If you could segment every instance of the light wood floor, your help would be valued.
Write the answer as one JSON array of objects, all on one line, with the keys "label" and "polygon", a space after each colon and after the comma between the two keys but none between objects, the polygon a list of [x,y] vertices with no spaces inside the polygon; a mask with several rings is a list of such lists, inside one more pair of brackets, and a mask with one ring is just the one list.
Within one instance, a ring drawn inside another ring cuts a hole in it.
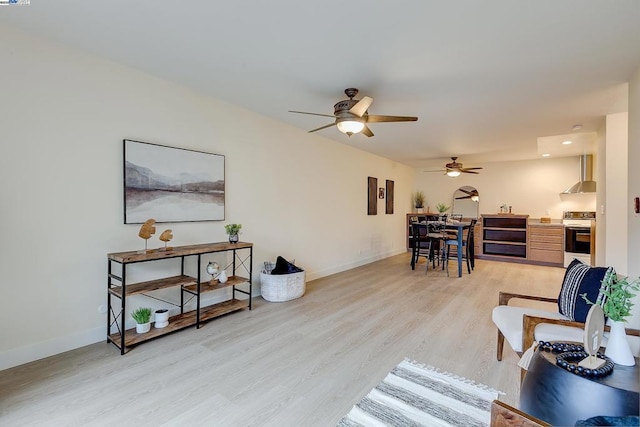
[{"label": "light wood floor", "polygon": [[0,425],[105,425],[332,426],[405,356],[506,392],[500,399],[517,407],[519,380],[518,358],[506,344],[503,362],[495,361],[496,331],[490,318],[500,290],[557,297],[564,269],[478,260],[473,274],[448,278],[440,269],[424,274],[424,260],[414,272],[409,267],[409,255],[403,254],[308,283],[305,297],[285,303],[270,303],[256,297],[253,311],[245,310],[211,321],[199,330],[187,329],[138,346],[122,357],[113,345],[100,343],[0,372]]}]

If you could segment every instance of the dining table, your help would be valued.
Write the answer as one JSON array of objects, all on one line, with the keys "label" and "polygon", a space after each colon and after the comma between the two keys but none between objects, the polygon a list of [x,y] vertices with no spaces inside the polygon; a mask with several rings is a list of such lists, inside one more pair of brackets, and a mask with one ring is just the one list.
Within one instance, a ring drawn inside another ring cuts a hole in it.
[{"label": "dining table", "polygon": [[[429,233],[430,238],[440,239],[443,244],[446,236],[447,234],[451,235],[454,233],[446,233],[447,231],[451,232],[455,232],[457,240],[457,250],[458,272],[458,277],[462,277],[463,253],[464,255],[463,239],[465,230],[468,230],[471,225],[471,222],[456,222],[451,223],[451,222],[442,223],[438,224],[442,232],[435,232]],[[452,236],[446,238],[446,240],[452,240]]]}]

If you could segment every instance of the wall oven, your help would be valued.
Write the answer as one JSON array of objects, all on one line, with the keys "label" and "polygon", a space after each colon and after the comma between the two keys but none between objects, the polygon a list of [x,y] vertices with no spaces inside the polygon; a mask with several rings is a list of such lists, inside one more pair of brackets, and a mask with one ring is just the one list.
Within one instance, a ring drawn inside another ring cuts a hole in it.
[{"label": "wall oven", "polygon": [[588,212],[582,211],[578,212],[570,211],[563,214],[563,222],[565,230],[565,240],[564,263],[565,267],[568,266],[573,259],[577,258],[589,265],[593,265],[595,258],[594,250],[595,246],[595,229],[594,225],[595,217],[595,212]]}]

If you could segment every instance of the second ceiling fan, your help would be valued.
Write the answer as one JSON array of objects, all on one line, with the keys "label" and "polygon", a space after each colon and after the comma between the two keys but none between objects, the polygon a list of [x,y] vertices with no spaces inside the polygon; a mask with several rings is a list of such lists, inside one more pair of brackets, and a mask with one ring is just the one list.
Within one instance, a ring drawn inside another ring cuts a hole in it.
[{"label": "second ceiling fan", "polygon": [[462,163],[459,163],[456,161],[458,157],[451,157],[452,162],[445,165],[445,169],[434,170],[424,171],[427,172],[443,172],[447,175],[453,177],[459,176],[462,172],[463,173],[477,174],[480,173],[475,171],[483,169],[482,167],[464,168]]},{"label": "second ceiling fan", "polygon": [[346,88],[345,93],[350,99],[340,101],[334,105],[334,114],[332,115],[299,111],[288,111],[294,113],[313,115],[334,118],[334,122],[309,131],[309,133],[335,126],[342,132],[350,136],[356,133],[361,133],[369,137],[375,136],[367,125],[369,123],[418,121],[418,117],[402,116],[374,115],[368,114],[368,109],[373,102],[373,98],[366,96],[359,100],[353,98],[360,92],[355,88]]}]

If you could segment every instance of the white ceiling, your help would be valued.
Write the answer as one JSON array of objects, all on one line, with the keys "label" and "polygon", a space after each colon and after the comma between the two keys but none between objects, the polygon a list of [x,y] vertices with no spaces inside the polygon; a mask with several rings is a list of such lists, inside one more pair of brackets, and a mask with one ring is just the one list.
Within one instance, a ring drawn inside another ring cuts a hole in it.
[{"label": "white ceiling", "polygon": [[[603,115],[627,110],[626,83],[640,64],[640,1],[636,0],[464,0],[413,0],[386,2],[371,0],[325,0],[318,2],[294,0],[184,0],[180,1],[136,0],[31,0],[31,6],[0,6],[0,23],[11,25],[170,80],[307,131],[331,122],[330,118],[287,113],[291,110],[333,114],[333,104],[345,98],[343,90],[348,87],[360,88],[360,94],[375,98],[370,114],[418,115],[418,122],[370,124],[375,137],[342,135],[334,126],[316,133],[320,135],[417,167],[443,163],[443,159],[456,155],[469,168],[472,162],[538,158],[537,138],[572,133],[573,124],[583,124],[582,132],[594,132],[602,123]],[[301,133],[300,144],[317,134]]]}]

